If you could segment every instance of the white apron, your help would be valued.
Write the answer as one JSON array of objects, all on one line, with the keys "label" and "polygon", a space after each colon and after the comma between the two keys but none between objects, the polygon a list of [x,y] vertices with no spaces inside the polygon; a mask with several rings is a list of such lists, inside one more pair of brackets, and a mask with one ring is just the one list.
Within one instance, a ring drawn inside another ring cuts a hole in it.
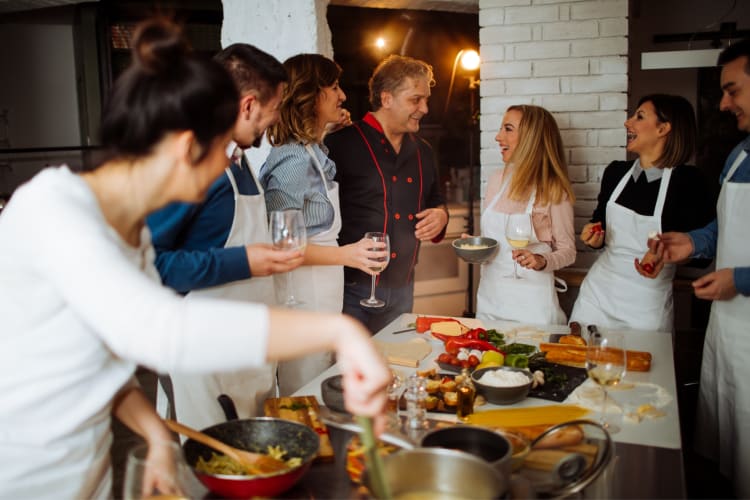
[{"label": "white apron", "polygon": [[661,218],[672,172],[671,168],[664,168],[653,216],[642,215],[615,202],[639,163],[637,159],[632,168],[622,178],[611,195],[606,207],[607,230],[605,236],[606,248],[592,266],[582,284],[571,315],[571,321],[576,321],[584,325],[594,324],[600,327],[669,332],[673,331],[673,295],[672,282],[675,272],[675,264],[667,264],[655,279],[643,277],[635,270],[634,259],[641,259],[647,251],[648,234],[652,231],[661,232]]},{"label": "white apron", "polygon": [[[216,397],[221,394],[228,394],[234,401],[239,418],[245,418],[263,415],[263,404],[266,398],[275,396],[276,364],[272,363],[262,367],[234,372],[210,374],[170,374],[173,386],[176,418],[181,422],[196,429],[201,429],[226,420]],[[258,195],[241,195],[231,169],[227,168],[226,173],[232,186],[235,197],[234,219],[225,247],[234,247],[257,243],[271,243],[263,189],[246,162],[242,168],[248,168],[259,191]],[[275,304],[274,282],[271,276],[241,280],[219,286],[193,291],[186,296],[186,300],[198,296],[264,303],[271,305]],[[238,325],[251,331],[253,325]]]},{"label": "white apron", "polygon": [[[750,298],[739,294],[730,300],[718,300],[713,302],[704,344],[701,372],[696,431],[696,448],[710,458],[718,461],[721,473],[733,479],[737,498],[750,498],[750,388]],[[750,225],[746,216],[750,211],[750,183],[728,182],[747,154],[742,151],[728,172],[722,187],[717,205],[718,234],[716,256],[716,270],[746,266],[750,260],[750,252],[747,246],[750,241]]]},{"label": "white apron", "polygon": [[[477,294],[477,317],[481,319],[494,320],[509,320],[532,324],[565,324],[566,318],[559,304],[553,271],[543,270],[539,271],[518,267],[518,274],[522,279],[507,278],[513,275],[514,264],[512,257],[512,249],[505,236],[505,226],[508,215],[493,208],[509,184],[510,175],[504,181],[498,193],[490,202],[482,213],[481,220],[482,234],[498,241],[500,248],[499,252],[493,260],[482,266],[480,281]],[[534,253],[543,254],[552,252],[551,246],[538,240],[532,224],[530,242],[526,249]],[[534,191],[527,205],[525,212],[531,217],[536,195]]]},{"label": "white apron", "polygon": [[[344,280],[343,265],[334,266],[302,266],[294,270],[288,281],[293,288],[294,296],[302,303],[299,307],[306,310],[324,312],[341,313],[343,306]],[[333,364],[334,360],[332,353],[315,353],[304,357],[279,363],[278,375],[280,396],[288,396]],[[307,145],[306,149],[325,186],[327,197],[334,209],[334,219],[330,228],[309,238],[308,243],[321,246],[338,246],[337,238],[342,225],[340,211],[338,182],[327,182],[323,169],[311,145]],[[283,276],[278,276],[277,285],[284,283]],[[279,291],[284,287],[279,286]]]}]

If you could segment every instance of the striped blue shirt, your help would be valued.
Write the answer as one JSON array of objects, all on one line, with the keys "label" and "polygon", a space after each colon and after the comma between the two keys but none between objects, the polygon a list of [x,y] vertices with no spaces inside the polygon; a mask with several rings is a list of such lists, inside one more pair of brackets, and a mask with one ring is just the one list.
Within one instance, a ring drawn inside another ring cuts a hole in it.
[{"label": "striped blue shirt", "polygon": [[[265,199],[268,212],[276,210],[296,209],[302,210],[308,236],[317,234],[330,228],[334,219],[334,208],[326,193],[326,187],[309,153],[301,143],[289,143],[273,148],[260,170],[259,180],[263,186]],[[327,157],[328,150],[324,145],[312,144],[312,148],[322,167],[327,183],[333,182],[336,171],[334,162]]]}]

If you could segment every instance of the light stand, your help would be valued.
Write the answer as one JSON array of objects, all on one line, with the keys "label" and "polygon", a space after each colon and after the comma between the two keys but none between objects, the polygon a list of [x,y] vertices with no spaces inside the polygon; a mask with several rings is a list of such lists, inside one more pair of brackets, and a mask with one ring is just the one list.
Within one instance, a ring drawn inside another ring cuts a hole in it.
[{"label": "light stand", "polygon": [[[467,231],[470,236],[474,234],[475,226],[473,206],[474,202],[474,148],[475,134],[478,123],[478,112],[476,105],[475,92],[481,82],[473,76],[466,77],[469,83],[470,103],[469,111],[470,115],[469,124],[469,169]],[[450,81],[447,95],[443,112],[443,117],[447,116],[448,109],[455,79],[456,72],[459,61],[465,70],[474,71],[478,69],[480,65],[479,53],[472,49],[462,49],[456,55],[453,62]],[[464,317],[474,317],[474,291],[473,266],[469,264],[468,269],[467,298],[466,309],[463,314]]]},{"label": "light stand", "polygon": [[[473,171],[474,167],[474,144],[476,128],[478,124],[478,111],[476,108],[475,92],[479,85],[480,81],[469,77],[470,101],[469,141],[469,173],[467,231],[469,235],[474,235],[475,226],[474,215],[474,175]],[[475,317],[474,302],[474,290],[473,265],[469,264],[468,268],[467,299],[466,303],[467,307],[463,314],[464,317]]]}]

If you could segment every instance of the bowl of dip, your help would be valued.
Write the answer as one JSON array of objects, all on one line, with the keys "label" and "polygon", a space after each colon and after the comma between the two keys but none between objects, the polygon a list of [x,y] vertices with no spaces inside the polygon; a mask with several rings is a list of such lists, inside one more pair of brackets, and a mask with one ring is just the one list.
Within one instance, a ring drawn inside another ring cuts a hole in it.
[{"label": "bowl of dip", "polygon": [[529,371],[523,368],[518,368],[504,366],[500,367],[486,367],[474,371],[471,376],[478,392],[484,396],[489,403],[500,405],[509,405],[520,401],[526,398],[532,385],[533,376]]},{"label": "bowl of dip", "polygon": [[482,263],[487,261],[494,257],[497,252],[499,247],[497,241],[491,238],[479,236],[474,236],[458,239],[453,241],[452,246],[458,257],[470,263]]}]

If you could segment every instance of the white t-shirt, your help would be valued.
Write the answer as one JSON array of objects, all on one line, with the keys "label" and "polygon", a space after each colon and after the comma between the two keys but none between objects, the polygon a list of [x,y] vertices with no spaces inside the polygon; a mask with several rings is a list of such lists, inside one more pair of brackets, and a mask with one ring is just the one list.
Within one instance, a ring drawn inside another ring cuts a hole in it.
[{"label": "white t-shirt", "polygon": [[130,246],[107,224],[89,184],[65,167],[47,169],[16,191],[0,217],[0,465],[0,498],[86,498],[110,495],[109,446],[111,442],[110,417],[112,398],[125,384],[134,383],[133,374],[137,363],[160,372],[180,371],[211,372],[259,366],[265,362],[268,328],[268,311],[265,306],[197,298],[188,302],[159,283],[148,229],[144,227],[140,249]]}]

